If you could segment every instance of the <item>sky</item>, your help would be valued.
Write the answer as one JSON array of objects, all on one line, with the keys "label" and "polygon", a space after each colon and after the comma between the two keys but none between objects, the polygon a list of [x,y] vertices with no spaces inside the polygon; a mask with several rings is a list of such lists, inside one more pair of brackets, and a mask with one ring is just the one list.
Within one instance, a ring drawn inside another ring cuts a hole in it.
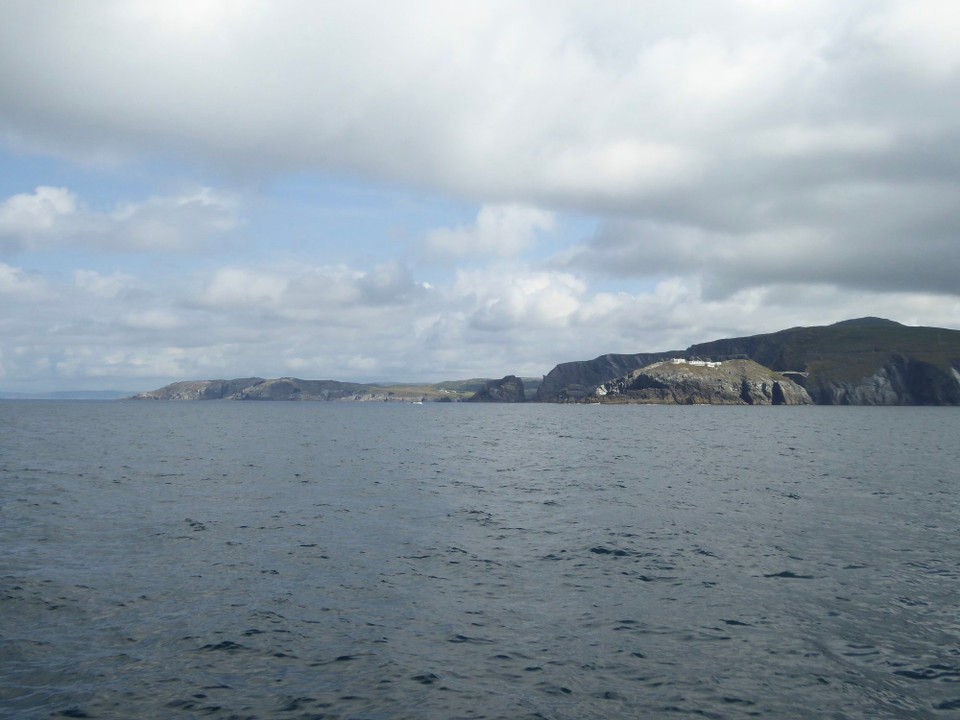
[{"label": "sky", "polygon": [[258,0],[6,0],[0,4],[0,391],[150,390],[176,380],[258,376],[379,382],[544,375],[557,363],[605,354],[683,349],[696,342],[875,315],[908,324],[960,328],[960,5],[952,0],[670,0],[386,1]]}]

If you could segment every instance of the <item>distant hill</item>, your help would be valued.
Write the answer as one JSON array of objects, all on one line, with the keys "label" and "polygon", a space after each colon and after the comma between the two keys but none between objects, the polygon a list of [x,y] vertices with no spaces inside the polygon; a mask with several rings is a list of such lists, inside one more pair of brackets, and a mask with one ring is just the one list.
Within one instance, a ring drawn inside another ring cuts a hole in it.
[{"label": "distant hill", "polygon": [[748,359],[789,377],[804,387],[815,403],[842,405],[960,405],[960,331],[940,328],[906,326],[889,320],[868,317],[840,322],[827,326],[793,328],[773,333],[719,340],[694,345],[683,351],[629,355],[605,355],[591,360],[559,364],[544,377],[537,399],[548,402],[578,402],[591,395],[601,385],[654,362],[673,357],[692,359]]},{"label": "distant hill", "polygon": [[[132,400],[218,400],[351,401],[450,402],[466,400],[485,387],[488,379],[476,379],[451,381],[429,384],[371,384],[344,382],[329,380],[306,380],[288,377],[273,379],[251,377],[228,380],[205,380],[176,382],[155,390],[134,395]],[[530,379],[534,390],[539,384],[539,379]]]}]

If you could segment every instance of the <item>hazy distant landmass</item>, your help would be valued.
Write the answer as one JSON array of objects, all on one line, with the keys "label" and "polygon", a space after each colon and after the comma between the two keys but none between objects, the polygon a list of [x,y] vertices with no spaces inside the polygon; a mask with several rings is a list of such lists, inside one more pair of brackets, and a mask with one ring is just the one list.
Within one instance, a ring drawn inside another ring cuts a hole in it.
[{"label": "hazy distant landmass", "polygon": [[684,350],[630,354],[606,354],[590,360],[560,363],[541,379],[509,375],[499,380],[475,379],[427,384],[369,384],[292,378],[183,381],[132,397],[139,400],[335,400],[348,401],[609,402],[700,404],[945,405],[960,405],[960,331],[941,328],[905,326],[893,321],[868,317],[815,327],[798,327],[767,334],[717,340],[693,345]]},{"label": "hazy distant landmass", "polygon": [[[485,379],[473,379],[426,384],[386,384],[356,383],[327,380],[306,380],[290,377],[271,379],[253,377],[231,380],[209,380],[177,382],[155,390],[134,395],[132,400],[270,400],[390,402],[456,402],[470,399],[492,381]],[[527,378],[531,393],[539,386],[539,379]]]},{"label": "hazy distant landmass", "polygon": [[67,391],[43,392],[42,393],[4,392],[0,391],[0,399],[11,400],[103,400],[107,401],[126,398],[132,395],[130,391],[105,390],[99,391]]}]

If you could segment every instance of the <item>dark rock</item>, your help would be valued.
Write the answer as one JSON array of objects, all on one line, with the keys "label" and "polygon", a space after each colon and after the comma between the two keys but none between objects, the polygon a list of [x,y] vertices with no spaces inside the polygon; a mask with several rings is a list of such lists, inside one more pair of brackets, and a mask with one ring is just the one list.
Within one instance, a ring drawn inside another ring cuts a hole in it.
[{"label": "dark rock", "polygon": [[466,401],[471,402],[494,402],[513,403],[525,401],[525,391],[523,382],[518,376],[508,375],[499,380],[491,380],[485,383],[484,387]]}]

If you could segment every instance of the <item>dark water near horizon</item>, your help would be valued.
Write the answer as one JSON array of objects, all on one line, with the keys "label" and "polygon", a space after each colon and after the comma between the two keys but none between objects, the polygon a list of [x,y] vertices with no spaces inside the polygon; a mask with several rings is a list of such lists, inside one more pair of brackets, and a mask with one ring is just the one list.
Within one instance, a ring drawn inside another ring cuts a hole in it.
[{"label": "dark water near horizon", "polygon": [[955,408],[786,408],[425,404],[0,402],[0,718],[90,717],[95,718],[943,718],[960,716],[960,415]]}]

